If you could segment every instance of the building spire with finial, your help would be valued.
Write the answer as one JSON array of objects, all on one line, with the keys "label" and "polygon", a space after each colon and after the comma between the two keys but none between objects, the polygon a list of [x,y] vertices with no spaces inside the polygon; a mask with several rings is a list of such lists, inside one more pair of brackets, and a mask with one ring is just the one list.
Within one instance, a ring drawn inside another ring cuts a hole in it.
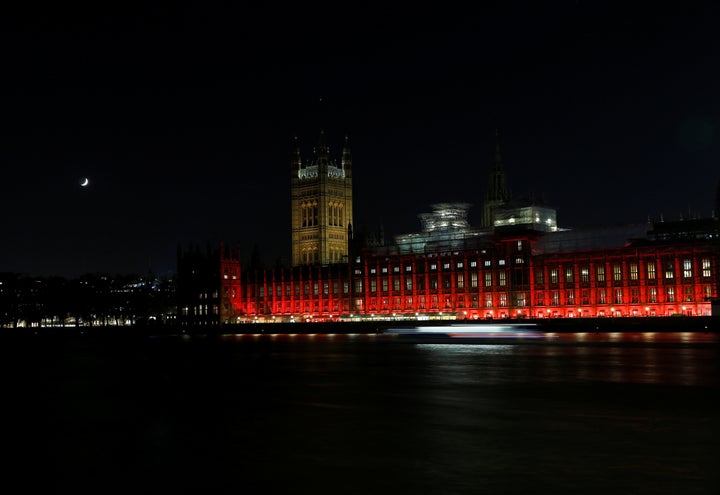
[{"label": "building spire with finial", "polygon": [[493,169],[490,175],[486,200],[505,202],[510,199],[510,195],[507,189],[504,168],[501,158],[499,136],[499,131],[496,127],[495,140],[495,148]]},{"label": "building spire with finial", "polygon": [[349,137],[346,133],[342,152],[341,161],[341,167],[345,172],[345,177],[352,177],[352,161],[350,148],[349,141]]},{"label": "building spire with finial", "polygon": [[488,187],[485,197],[483,213],[483,227],[492,227],[494,219],[494,212],[495,208],[508,202],[511,198],[510,194],[506,186],[504,167],[501,158],[499,138],[499,129],[496,128],[495,135],[495,147],[493,167],[489,176]]},{"label": "building spire with finial", "polygon": [[292,140],[292,144],[291,159],[290,158],[291,166],[291,177],[297,177],[299,171],[302,166],[301,154],[300,149],[299,138],[295,135]]}]

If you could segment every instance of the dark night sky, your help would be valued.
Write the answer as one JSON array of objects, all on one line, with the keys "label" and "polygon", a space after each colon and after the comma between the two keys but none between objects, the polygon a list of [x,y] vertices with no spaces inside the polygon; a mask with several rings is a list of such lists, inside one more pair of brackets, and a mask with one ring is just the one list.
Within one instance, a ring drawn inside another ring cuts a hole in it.
[{"label": "dark night sky", "polygon": [[[171,274],[174,270],[177,245],[240,242],[246,258],[256,243],[269,262],[290,252],[289,142],[297,133],[307,160],[321,127],[326,128],[332,153],[339,153],[344,133],[350,134],[354,163],[356,230],[384,225],[387,235],[419,230],[417,215],[436,202],[459,200],[472,203],[470,223],[478,225],[493,154],[495,128],[499,128],[504,162],[513,195],[540,194],[557,209],[561,227],[643,222],[650,218],[712,214],[720,171],[720,35],[718,13],[710,4],[681,3],[666,11],[581,1],[556,1],[551,8],[479,8],[476,12],[370,9],[370,4],[346,5],[344,10],[290,11],[278,4],[271,10],[223,6],[100,2],[98,7],[17,8],[0,19],[3,45],[0,142],[2,229],[0,240],[0,271],[72,277],[90,272]],[[78,187],[84,175],[92,181],[89,188]]]}]

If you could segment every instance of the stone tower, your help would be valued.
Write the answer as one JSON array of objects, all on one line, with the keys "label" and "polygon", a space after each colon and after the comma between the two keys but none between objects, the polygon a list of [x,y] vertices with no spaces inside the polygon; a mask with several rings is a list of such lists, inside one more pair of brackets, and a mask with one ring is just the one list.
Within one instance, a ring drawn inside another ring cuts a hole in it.
[{"label": "stone tower", "polygon": [[325,264],[346,263],[348,259],[348,244],[352,236],[353,214],[352,163],[348,139],[346,135],[339,166],[331,157],[324,131],[321,131],[317,145],[314,149],[312,161],[308,165],[303,165],[298,139],[294,138],[294,147],[291,157],[291,188],[292,266]]},{"label": "stone tower", "polygon": [[504,167],[501,161],[499,139],[499,133],[496,129],[496,137],[494,161],[493,167],[489,177],[488,187],[483,204],[483,227],[489,228],[493,227],[493,213],[495,208],[504,205],[512,198],[506,186]]}]

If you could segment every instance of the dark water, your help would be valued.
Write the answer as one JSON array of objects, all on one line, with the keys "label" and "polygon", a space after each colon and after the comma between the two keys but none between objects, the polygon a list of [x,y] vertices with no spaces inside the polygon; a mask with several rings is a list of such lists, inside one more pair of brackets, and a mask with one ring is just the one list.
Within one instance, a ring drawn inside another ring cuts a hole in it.
[{"label": "dark water", "polygon": [[26,492],[43,487],[47,493],[429,493],[720,494],[720,407],[716,404],[720,380],[717,340],[707,334],[570,335],[547,342],[504,344],[417,344],[383,336],[229,336],[220,338],[58,337],[0,339],[4,418],[3,448],[13,455],[5,463],[4,483],[17,479]]}]

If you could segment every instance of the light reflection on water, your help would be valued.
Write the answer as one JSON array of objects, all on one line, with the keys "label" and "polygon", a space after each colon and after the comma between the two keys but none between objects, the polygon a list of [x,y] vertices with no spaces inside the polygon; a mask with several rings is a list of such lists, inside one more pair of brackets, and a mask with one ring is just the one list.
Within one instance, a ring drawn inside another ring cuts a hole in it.
[{"label": "light reflection on water", "polygon": [[[418,350],[432,355],[430,365],[443,368],[452,362],[453,372],[465,375],[474,373],[488,381],[499,382],[523,381],[566,382],[602,382],[652,384],[667,384],[689,386],[709,386],[717,384],[717,349],[703,345],[716,342],[716,336],[684,332],[675,334],[642,333],[626,334],[621,333],[603,334],[574,333],[561,335],[555,345],[546,342],[540,345],[512,344],[462,344],[440,343],[415,344]],[[699,344],[700,348],[689,347],[685,344]]]},{"label": "light reflection on water", "polygon": [[717,454],[720,450],[720,410],[714,401],[718,388],[718,347],[714,336],[687,333],[559,334],[549,341],[416,343],[373,335],[259,335],[226,335],[218,339],[188,337],[126,342],[80,339],[38,349],[37,344],[0,348],[5,374],[26,380],[5,393],[5,401],[20,410],[19,418],[34,418],[24,431],[44,432],[39,463],[56,475],[58,492],[72,490],[91,473],[97,473],[87,486],[105,486],[121,472],[126,494],[155,482],[158,492],[225,493],[246,493],[250,487],[262,487],[256,493],[519,493],[653,493],[718,493]]}]

